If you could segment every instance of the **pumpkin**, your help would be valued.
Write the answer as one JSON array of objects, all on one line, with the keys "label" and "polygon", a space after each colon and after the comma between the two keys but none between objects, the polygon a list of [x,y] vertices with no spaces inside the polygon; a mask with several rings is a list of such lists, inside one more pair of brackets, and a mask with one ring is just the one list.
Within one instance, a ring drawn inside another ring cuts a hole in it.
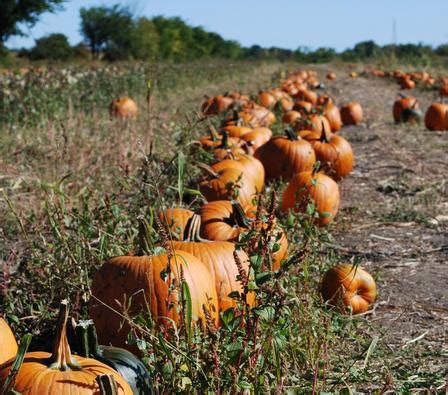
[{"label": "pumpkin", "polygon": [[13,333],[11,329],[7,323],[4,319],[0,317],[0,365],[9,360],[10,359],[15,358],[16,354],[17,354],[18,348],[17,342]]},{"label": "pumpkin", "polygon": [[316,159],[314,151],[311,144],[296,135],[292,129],[285,129],[286,136],[276,136],[257,150],[254,156],[259,159],[264,166],[267,178],[281,178],[288,179],[298,172],[312,169]]},{"label": "pumpkin", "polygon": [[221,160],[226,158],[230,156],[236,156],[244,154],[245,152],[241,145],[247,144],[244,141],[235,137],[229,137],[228,131],[224,131],[221,135],[216,136],[211,130],[210,135],[201,137],[199,141],[202,146],[205,150],[212,151],[216,159]]},{"label": "pumpkin", "polygon": [[439,92],[440,97],[448,97],[448,84],[444,84],[442,85],[441,85],[438,92]]},{"label": "pumpkin", "polygon": [[285,112],[292,110],[292,109],[294,105],[294,101],[285,93],[287,96],[280,99],[280,106],[282,111]]},{"label": "pumpkin", "polygon": [[272,131],[266,127],[258,127],[249,132],[244,134],[241,138],[243,140],[248,144],[248,146],[252,148],[254,152],[261,146],[271,139],[272,135]]},{"label": "pumpkin", "polygon": [[323,299],[336,306],[341,303],[345,306],[350,308],[354,314],[362,313],[368,310],[370,304],[374,302],[377,294],[375,281],[369,273],[360,267],[350,264],[339,264],[326,272],[323,278],[321,288]]},{"label": "pumpkin", "polygon": [[226,168],[214,172],[211,168],[207,172],[209,178],[199,183],[199,189],[208,201],[232,199],[235,199],[244,205],[250,203],[256,194],[255,180],[245,172],[234,168]]},{"label": "pumpkin", "polygon": [[329,72],[326,76],[327,79],[330,80],[335,80],[336,78],[336,74],[333,72]]},{"label": "pumpkin", "polygon": [[304,130],[308,130],[315,131],[321,133],[324,128],[327,130],[331,130],[331,126],[329,121],[325,116],[317,114],[310,114],[300,119],[296,122],[294,126],[296,131]]},{"label": "pumpkin", "polygon": [[188,209],[180,207],[176,207],[172,208],[169,208],[162,210],[157,214],[161,222],[166,225],[170,232],[171,236],[178,240],[182,240],[184,230],[188,221],[194,213],[194,212]]},{"label": "pumpkin", "polygon": [[294,123],[301,118],[301,113],[297,111],[293,110],[292,110],[285,113],[282,118],[282,122],[285,124],[292,124]]},{"label": "pumpkin", "polygon": [[425,115],[425,126],[430,130],[437,130],[441,131],[444,130],[448,130],[448,105],[441,103],[433,103],[428,109]]},{"label": "pumpkin", "polygon": [[322,106],[323,114],[328,121],[329,124],[332,132],[336,132],[341,129],[342,125],[342,121],[340,112],[337,106],[330,100],[325,104]]},{"label": "pumpkin", "polygon": [[297,101],[299,102],[296,102],[293,108],[293,110],[295,110],[302,114],[306,114],[311,113],[311,112],[313,109],[313,104],[309,103],[311,102],[301,101]]},{"label": "pumpkin", "polygon": [[[111,374],[117,383],[119,394],[132,395],[133,393],[128,383],[112,368],[97,360],[72,355],[67,338],[66,330],[68,315],[68,301],[63,301],[60,306],[60,310],[57,329],[52,353],[42,352],[30,352],[26,353],[22,364],[15,378],[14,388],[17,392],[28,395],[57,394],[61,395],[68,394],[90,395],[99,391],[99,387],[96,379],[99,374]],[[0,382],[4,382],[13,364],[13,359],[0,367]]]},{"label": "pumpkin", "polygon": [[138,108],[136,103],[130,98],[125,96],[112,100],[109,106],[109,111],[110,115],[115,117],[122,118],[132,118],[137,116],[138,112]]},{"label": "pumpkin", "polygon": [[[249,205],[243,208],[238,202],[224,201],[216,201],[208,203],[202,206],[199,212],[202,224],[201,231],[203,236],[209,240],[226,241],[237,241],[240,234],[252,227],[259,230],[266,229],[266,224],[261,222],[259,223],[253,223],[256,217],[257,207]],[[288,244],[287,239],[282,229],[274,223],[272,234],[272,239],[279,237],[276,241],[280,249],[272,254],[272,270],[279,270],[282,259],[287,258]]]},{"label": "pumpkin", "polygon": [[227,125],[229,126],[224,126],[220,131],[221,133],[225,131],[228,132],[229,137],[235,137],[240,138],[245,134],[252,131],[253,129],[249,127],[245,126]]},{"label": "pumpkin", "polygon": [[349,73],[349,77],[352,78],[356,78],[358,77],[358,73],[354,71],[353,71]]},{"label": "pumpkin", "polygon": [[312,105],[316,105],[318,96],[316,92],[309,90],[305,88],[301,88],[297,93],[294,97],[295,97],[296,101],[303,101],[311,103]]},{"label": "pumpkin", "polygon": [[411,96],[400,95],[400,98],[395,101],[393,107],[393,116],[396,123],[404,122],[417,123],[421,121],[422,116],[417,99]]},{"label": "pumpkin", "polygon": [[415,83],[410,77],[406,76],[400,80],[400,85],[401,89],[408,90],[412,89],[415,87]]},{"label": "pumpkin", "polygon": [[[239,274],[238,268],[233,253],[236,252],[243,267],[247,274],[249,273],[249,258],[245,252],[241,250],[236,251],[233,243],[225,241],[213,241],[205,240],[200,237],[201,217],[195,214],[191,219],[187,227],[185,236],[183,241],[175,241],[171,242],[172,248],[189,253],[197,258],[207,266],[207,269],[212,275],[211,283],[215,288],[219,304],[219,311],[223,311],[236,306],[236,301],[228,296],[231,292],[236,291],[241,293],[243,290],[242,285],[237,278]],[[247,301],[249,305],[253,305],[255,299],[255,295],[251,293]]]},{"label": "pumpkin", "polygon": [[136,352],[138,347],[126,343],[131,328],[127,321],[122,317],[125,312],[131,317],[150,311],[154,322],[160,327],[171,327],[173,322],[179,324],[179,291],[170,289],[174,285],[180,286],[182,276],[188,286],[191,296],[193,321],[206,320],[203,305],[207,308],[213,321],[218,324],[218,302],[215,288],[212,281],[212,275],[205,264],[192,255],[182,251],[173,250],[171,254],[164,253],[152,256],[119,256],[111,258],[104,263],[95,274],[92,285],[92,296],[89,306],[90,315],[96,326],[101,344],[112,345]]},{"label": "pumpkin", "polygon": [[233,98],[221,95],[209,98],[207,96],[206,99],[201,106],[201,111],[206,115],[215,115],[228,109],[233,103]]},{"label": "pumpkin", "polygon": [[354,157],[351,145],[346,139],[341,136],[332,133],[324,129],[320,135],[314,131],[303,136],[304,138],[311,143],[316,154],[316,157],[321,163],[326,172],[338,179],[347,176],[352,171],[353,167]]},{"label": "pumpkin", "polygon": [[261,192],[264,186],[265,178],[265,172],[264,168],[262,164],[259,160],[252,156],[248,155],[242,155],[234,160],[228,159],[218,162],[210,167],[217,173],[227,167],[234,168],[243,172],[250,178],[251,178],[255,186],[256,192]]},{"label": "pumpkin", "polygon": [[134,394],[141,394],[143,395],[152,393],[152,380],[144,364],[133,354],[127,350],[118,347],[99,345],[96,329],[92,320],[85,320],[77,323],[75,330],[78,346],[78,352],[80,356],[87,358],[92,358],[105,364],[116,370],[126,381],[130,386]]},{"label": "pumpkin", "polygon": [[340,197],[339,188],[336,182],[328,176],[320,172],[314,173],[310,170],[296,174],[290,181],[283,193],[282,205],[281,208],[285,213],[291,209],[302,212],[306,212],[306,207],[310,200],[314,202],[319,218],[316,222],[321,226],[326,225],[332,221],[336,215],[338,211],[340,203]]},{"label": "pumpkin", "polygon": [[260,91],[258,94],[258,101],[260,105],[266,108],[273,108],[277,102],[277,101],[276,97],[269,92],[265,91]]},{"label": "pumpkin", "polygon": [[340,109],[340,113],[342,121],[344,125],[356,125],[360,123],[362,121],[363,117],[363,112],[362,108],[360,104],[356,102],[349,102],[341,107]]}]

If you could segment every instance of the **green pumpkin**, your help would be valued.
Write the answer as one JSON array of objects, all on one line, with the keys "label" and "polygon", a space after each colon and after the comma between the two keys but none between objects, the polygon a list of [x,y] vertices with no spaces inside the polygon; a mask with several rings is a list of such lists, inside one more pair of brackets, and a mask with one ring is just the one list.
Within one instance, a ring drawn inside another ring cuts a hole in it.
[{"label": "green pumpkin", "polygon": [[115,369],[130,385],[135,395],[144,395],[153,394],[152,387],[152,380],[144,364],[132,353],[122,348],[110,346],[99,345],[96,330],[92,320],[86,320],[78,323],[75,329],[78,343],[78,354],[84,357],[90,357],[102,362]]}]

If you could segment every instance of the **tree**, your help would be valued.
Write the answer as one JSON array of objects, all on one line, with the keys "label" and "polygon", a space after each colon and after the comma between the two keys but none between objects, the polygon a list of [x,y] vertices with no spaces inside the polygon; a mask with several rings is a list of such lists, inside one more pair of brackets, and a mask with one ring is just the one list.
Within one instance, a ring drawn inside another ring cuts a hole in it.
[{"label": "tree", "polygon": [[22,23],[32,26],[37,22],[40,15],[45,12],[53,12],[61,8],[59,6],[66,0],[1,0],[0,9],[0,50],[2,49],[5,41],[10,37],[16,35],[25,35],[17,24]]},{"label": "tree", "polygon": [[150,60],[158,55],[159,51],[159,34],[152,20],[148,19],[144,17],[142,17],[137,20],[135,31],[135,39],[133,43],[133,54],[136,58],[144,60]]},{"label": "tree", "polygon": [[127,9],[117,4],[110,7],[100,6],[102,7],[80,8],[81,24],[81,32],[85,40],[91,49],[92,56],[98,58],[103,50],[108,58],[112,60],[118,59],[127,58],[131,52],[132,42],[135,32],[134,23],[131,12]]},{"label": "tree", "polygon": [[52,60],[66,60],[73,56],[74,52],[68,41],[67,37],[62,34],[51,34],[51,35],[37,39],[34,47],[29,51],[28,56],[31,60],[47,59]]}]

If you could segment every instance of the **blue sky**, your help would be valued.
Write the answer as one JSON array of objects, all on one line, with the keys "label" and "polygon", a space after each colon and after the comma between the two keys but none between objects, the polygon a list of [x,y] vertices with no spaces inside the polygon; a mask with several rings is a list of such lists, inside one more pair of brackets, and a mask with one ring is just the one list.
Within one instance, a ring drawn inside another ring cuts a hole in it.
[{"label": "blue sky", "polygon": [[13,37],[6,43],[10,47],[31,47],[35,39],[54,32],[62,32],[68,36],[73,45],[82,40],[79,31],[79,8],[119,3],[128,6],[138,14],[150,17],[155,15],[180,16],[192,25],[199,25],[208,30],[217,32],[227,39],[234,39],[246,46],[256,44],[294,49],[300,46],[306,46],[314,49],[321,46],[331,47],[341,50],[351,47],[358,42],[372,39],[382,45],[391,43],[393,38],[393,21],[396,21],[397,41],[401,43],[422,43],[436,45],[448,42],[448,0],[254,0],[228,0],[219,2],[211,0],[132,0],[124,1],[102,0],[70,0],[64,5],[65,10],[54,14],[44,14],[38,24],[32,29],[25,29],[29,34],[29,38]]}]

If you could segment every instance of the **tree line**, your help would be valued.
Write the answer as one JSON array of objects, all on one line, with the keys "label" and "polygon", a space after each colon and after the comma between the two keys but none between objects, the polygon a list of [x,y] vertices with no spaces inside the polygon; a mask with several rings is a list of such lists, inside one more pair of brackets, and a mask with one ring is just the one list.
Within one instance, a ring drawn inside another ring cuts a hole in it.
[{"label": "tree line", "polygon": [[[338,52],[331,48],[320,48],[313,50],[303,47],[293,50],[274,47],[266,48],[256,45],[249,47],[242,47],[237,41],[223,39],[219,34],[207,31],[200,27],[190,26],[179,17],[167,18],[160,16],[151,18],[134,16],[128,8],[117,5],[85,8],[80,9],[80,28],[83,38],[82,42],[72,48],[65,34],[57,33],[37,39],[34,48],[19,50],[19,56],[34,60],[66,61],[78,58],[104,59],[108,61],[125,60],[141,60],[145,61],[158,60],[177,62],[204,58],[251,59],[264,60],[268,59],[291,60],[312,63],[324,63],[338,60],[354,62],[359,61],[379,61],[394,58],[402,62],[427,63],[441,57],[448,59],[448,43],[435,48],[428,45],[418,44],[407,44],[379,46],[374,41],[367,41],[356,44],[353,48]],[[38,13],[46,9],[53,12],[64,0],[32,0],[30,4],[42,3],[40,9],[34,8],[28,16],[23,9],[14,9],[15,0],[1,0],[11,4],[9,20],[4,14],[0,19],[0,52],[7,37],[22,33],[17,22],[36,23]]]}]

